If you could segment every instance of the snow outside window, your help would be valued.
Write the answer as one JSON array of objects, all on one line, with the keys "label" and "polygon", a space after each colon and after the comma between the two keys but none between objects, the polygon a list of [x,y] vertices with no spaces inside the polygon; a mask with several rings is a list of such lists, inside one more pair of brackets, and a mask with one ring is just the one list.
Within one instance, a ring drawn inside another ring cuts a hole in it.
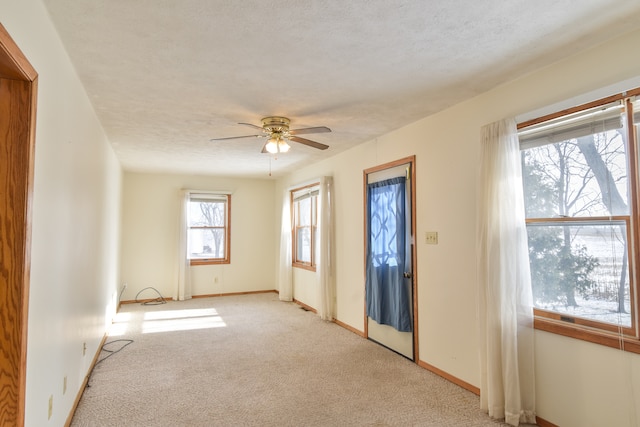
[{"label": "snow outside window", "polygon": [[535,315],[563,322],[634,334],[634,311],[635,278],[629,258],[637,242],[631,231],[634,227],[633,212],[636,195],[632,191],[631,183],[636,181],[635,167],[631,167],[629,153],[635,151],[637,143],[627,124],[627,109],[633,106],[622,101],[585,109],[524,128],[519,131],[529,252]]},{"label": "snow outside window", "polygon": [[229,263],[229,221],[230,195],[198,194],[193,194],[189,200],[188,217],[188,235],[187,254],[192,264],[223,263]]}]

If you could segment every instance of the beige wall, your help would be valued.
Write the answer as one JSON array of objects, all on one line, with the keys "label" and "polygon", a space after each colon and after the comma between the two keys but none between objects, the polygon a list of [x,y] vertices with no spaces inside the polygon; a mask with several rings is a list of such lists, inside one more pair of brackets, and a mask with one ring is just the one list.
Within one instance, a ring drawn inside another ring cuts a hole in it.
[{"label": "beige wall", "polygon": [[[180,208],[179,190],[231,191],[231,264],[191,267],[192,295],[204,295],[274,289],[275,233],[274,182],[269,180],[224,178],[186,175],[149,174],[125,172],[123,182],[123,229],[121,259],[121,280],[128,285],[122,296],[123,301],[134,300],[139,291],[147,287],[154,287],[165,297],[172,297],[177,280],[178,250],[178,216]],[[154,298],[158,295],[151,289],[140,294],[138,298]]]},{"label": "beige wall", "polygon": [[[633,33],[538,71],[330,159],[301,170],[277,182],[254,180],[228,180],[203,177],[126,174],[124,180],[121,270],[118,259],[122,175],[120,168],[73,68],[40,0],[0,1],[0,16],[4,25],[40,75],[37,124],[27,373],[26,426],[63,425],[113,314],[120,283],[130,284],[123,298],[131,300],[142,287],[153,286],[168,295],[175,272],[177,190],[182,187],[233,190],[232,265],[200,268],[195,272],[194,293],[232,292],[275,288],[276,252],[281,195],[287,187],[324,175],[334,175],[336,202],[337,318],[362,331],[364,318],[362,169],[413,154],[417,155],[417,233],[420,359],[477,386],[478,373],[475,295],[475,206],[479,132],[480,126],[506,116],[519,115],[636,76],[640,71],[640,57],[635,53],[640,42],[640,32]],[[640,356],[542,332],[536,334],[536,374],[539,416],[562,426],[631,426],[639,420]],[[316,306],[313,275],[296,275],[296,291],[304,303]],[[439,246],[424,245],[424,231],[439,231]],[[53,396],[53,415],[47,420],[49,396]],[[68,390],[63,394],[63,377],[68,377]],[[87,342],[87,356],[82,356],[82,344]],[[212,281],[219,276],[218,287]]]},{"label": "beige wall", "polygon": [[[0,1],[0,17],[4,26],[39,74],[38,91],[33,209],[31,279],[29,305],[26,400],[26,426],[62,426],[67,418],[96,352],[115,311],[120,225],[121,170],[101,126],[40,0]],[[48,420],[48,407],[50,396],[53,400],[52,416]],[[63,391],[64,377],[67,377],[67,390]],[[86,356],[82,352],[84,342],[87,346]]]},{"label": "beige wall", "polygon": [[[635,32],[540,70],[422,120],[295,173],[278,182],[278,197],[288,187],[321,175],[333,175],[335,184],[336,234],[337,319],[362,331],[364,327],[363,218],[362,171],[367,168],[415,154],[417,166],[417,258],[420,359],[473,385],[479,386],[478,337],[476,327],[476,183],[478,175],[479,139],[481,126],[508,116],[518,116],[636,76],[640,73],[640,56],[633,54],[640,43],[640,32]],[[640,356],[543,332],[536,332],[536,374],[539,416],[560,426],[633,426],[640,418]],[[438,231],[439,245],[425,245],[424,238],[425,231]],[[298,274],[295,290],[317,286],[314,282]],[[313,306],[316,302],[306,294],[316,295],[307,289],[302,301]]]}]

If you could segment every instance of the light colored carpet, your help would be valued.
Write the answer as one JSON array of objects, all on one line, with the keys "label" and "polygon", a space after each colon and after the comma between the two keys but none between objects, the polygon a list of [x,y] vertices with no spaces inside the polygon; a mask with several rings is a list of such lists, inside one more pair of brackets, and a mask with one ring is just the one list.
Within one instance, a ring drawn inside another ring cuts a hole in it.
[{"label": "light colored carpet", "polygon": [[123,305],[105,346],[112,352],[125,345],[118,339],[130,339],[135,341],[116,353],[102,352],[103,361],[97,364],[72,420],[72,426],[449,426],[505,426],[492,420],[480,410],[478,397],[380,346],[302,309],[297,304],[280,302],[276,293],[196,299],[151,306],[136,304]]}]

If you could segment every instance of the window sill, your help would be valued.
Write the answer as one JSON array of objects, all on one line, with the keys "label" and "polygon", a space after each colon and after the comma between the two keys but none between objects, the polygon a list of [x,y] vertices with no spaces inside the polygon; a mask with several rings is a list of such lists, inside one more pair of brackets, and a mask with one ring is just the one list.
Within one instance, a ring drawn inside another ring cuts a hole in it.
[{"label": "window sill", "polygon": [[314,272],[316,271],[316,266],[314,265],[299,263],[293,263],[291,267],[298,268]]},{"label": "window sill", "polygon": [[615,333],[598,330],[585,326],[569,324],[563,321],[555,320],[536,316],[534,319],[534,328],[540,330],[593,343],[637,354],[640,354],[640,340],[632,337],[619,335]]},{"label": "window sill", "polygon": [[226,264],[230,264],[230,259],[192,259],[190,260],[190,264],[191,266],[202,265],[211,265]]}]

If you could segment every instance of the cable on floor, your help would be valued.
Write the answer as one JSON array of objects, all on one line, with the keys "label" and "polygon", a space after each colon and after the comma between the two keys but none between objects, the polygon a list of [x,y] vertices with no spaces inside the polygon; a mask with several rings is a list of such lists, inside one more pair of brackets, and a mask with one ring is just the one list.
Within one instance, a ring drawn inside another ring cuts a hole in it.
[{"label": "cable on floor", "polygon": [[[158,290],[152,287],[146,287],[138,292],[136,295],[135,300],[136,303],[140,303],[143,305],[153,305],[166,304],[166,301]],[[144,301],[139,301],[138,296],[144,291],[149,289],[150,289],[154,291],[159,295],[156,299]]]},{"label": "cable on floor", "polygon": [[[134,342],[134,340],[126,339],[120,339],[104,343],[101,349],[101,353],[104,352],[109,353],[103,357],[98,359],[98,361],[94,365],[92,369],[87,378],[87,383],[86,387],[91,387],[90,381],[95,367],[105,360],[121,351],[126,347]],[[119,348],[113,350],[106,347],[117,343],[122,343]]]}]

